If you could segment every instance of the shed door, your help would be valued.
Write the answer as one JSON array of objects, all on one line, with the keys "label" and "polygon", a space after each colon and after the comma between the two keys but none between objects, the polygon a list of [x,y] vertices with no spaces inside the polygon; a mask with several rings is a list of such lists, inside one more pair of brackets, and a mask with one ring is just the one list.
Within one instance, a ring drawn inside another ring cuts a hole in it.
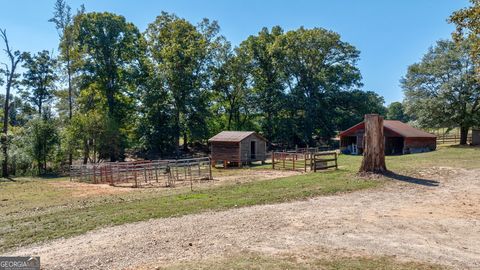
[{"label": "shed door", "polygon": [[256,143],[255,141],[251,141],[251,143],[250,147],[251,147],[250,151],[251,155],[251,159],[256,159]]}]

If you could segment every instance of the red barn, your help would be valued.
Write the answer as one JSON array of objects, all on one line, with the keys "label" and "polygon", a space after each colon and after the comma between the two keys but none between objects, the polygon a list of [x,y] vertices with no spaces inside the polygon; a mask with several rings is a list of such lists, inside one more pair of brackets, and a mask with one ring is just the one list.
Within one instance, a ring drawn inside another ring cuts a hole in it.
[{"label": "red barn", "polygon": [[[433,151],[436,149],[436,136],[413,127],[400,121],[394,120],[384,120],[385,153],[387,155],[415,153]],[[345,153],[358,154],[363,154],[363,139],[365,131],[364,121],[358,124],[340,133],[340,150]]]}]

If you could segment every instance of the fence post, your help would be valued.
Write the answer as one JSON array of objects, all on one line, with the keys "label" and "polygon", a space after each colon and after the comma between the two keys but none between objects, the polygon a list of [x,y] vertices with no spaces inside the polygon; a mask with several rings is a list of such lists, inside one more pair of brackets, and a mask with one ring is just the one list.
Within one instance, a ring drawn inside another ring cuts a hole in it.
[{"label": "fence post", "polygon": [[144,182],[147,183],[147,174],[146,167],[144,164],[143,168],[144,172]]},{"label": "fence post", "polygon": [[116,176],[118,180],[118,182],[122,182],[122,176],[120,170],[120,166],[117,165],[116,168],[116,175],[118,176]]},{"label": "fence post", "polygon": [[200,160],[197,160],[198,172],[198,178],[201,178],[201,173]]},{"label": "fence post", "polygon": [[293,158],[293,170],[295,170],[296,155],[296,154],[297,153],[294,154],[292,160]]},{"label": "fence post", "polygon": [[212,173],[212,168],[211,164],[212,162],[211,158],[208,158],[209,163],[210,163],[208,167],[209,169],[209,180],[213,180]]},{"label": "fence post", "polygon": [[[190,178],[190,183],[191,191],[193,191],[193,180],[191,176]],[[189,168],[190,170],[190,167]]]},{"label": "fence post", "polygon": [[133,170],[134,168],[134,175],[135,187],[138,187],[137,176],[137,172],[135,164]]},{"label": "fence post", "polygon": [[304,171],[307,172],[307,157],[308,157],[306,152],[305,154],[304,152]]},{"label": "fence post", "polygon": [[176,165],[175,168],[176,174],[175,172],[176,176],[176,177],[174,181],[178,181],[179,179],[178,167],[178,163],[176,161],[175,164]]},{"label": "fence post", "polygon": [[276,152],[272,151],[272,169],[275,169],[275,153]]},{"label": "fence post", "polygon": [[110,181],[112,185],[114,185],[114,181],[113,174],[112,166],[111,163],[108,167],[109,169]]},{"label": "fence post", "polygon": [[184,166],[184,174],[185,182],[187,179],[187,168],[188,167]]},{"label": "fence post", "polygon": [[95,183],[97,183],[96,180],[96,166],[97,165],[93,164],[93,183],[97,184]]},{"label": "fence post", "polygon": [[337,156],[337,152],[335,152],[335,165],[336,171],[338,168]]},{"label": "fence post", "polygon": [[316,165],[317,161],[316,163],[317,158],[316,160],[316,155],[313,155],[313,164],[310,166],[313,166],[314,172],[318,171],[317,170]]}]

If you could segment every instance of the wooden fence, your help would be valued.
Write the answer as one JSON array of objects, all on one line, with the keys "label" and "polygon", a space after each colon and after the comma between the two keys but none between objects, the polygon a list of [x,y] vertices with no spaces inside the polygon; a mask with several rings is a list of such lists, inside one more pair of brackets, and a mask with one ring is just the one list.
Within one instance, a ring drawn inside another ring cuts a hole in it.
[{"label": "wooden fence", "polygon": [[173,187],[178,182],[193,184],[193,181],[212,180],[211,163],[209,157],[204,158],[198,158],[174,160],[160,160],[146,161],[126,162],[104,163],[97,164],[75,165],[70,166],[70,180],[92,183],[107,183],[114,186],[130,186],[134,187],[149,186],[164,186]]},{"label": "wooden fence", "polygon": [[[460,142],[460,136],[456,134],[445,134],[443,135],[437,135],[437,143],[438,145],[445,144],[459,144]],[[467,137],[467,144],[470,144],[472,141],[472,136],[470,133]]]},{"label": "wooden fence", "polygon": [[[338,168],[337,159],[337,152],[318,152],[314,153],[306,152],[272,152],[272,168],[275,169],[302,171],[306,172],[309,171],[315,171],[334,167]],[[335,157],[327,159],[320,157],[327,156],[331,156]],[[333,166],[328,163],[333,160],[336,163]]]},{"label": "wooden fence", "polygon": [[318,170],[324,170],[329,168],[333,168],[338,169],[338,162],[337,158],[338,156],[337,152],[326,152],[322,153],[317,153],[313,154],[313,164],[312,162],[313,171],[315,172]]}]

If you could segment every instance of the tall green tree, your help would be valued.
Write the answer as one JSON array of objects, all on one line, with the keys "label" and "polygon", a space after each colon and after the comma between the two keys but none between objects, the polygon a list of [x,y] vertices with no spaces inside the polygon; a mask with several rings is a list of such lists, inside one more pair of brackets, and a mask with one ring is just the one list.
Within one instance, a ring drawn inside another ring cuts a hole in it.
[{"label": "tall green tree", "polygon": [[271,30],[264,28],[255,36],[251,36],[241,43],[238,49],[238,57],[242,58],[246,63],[254,92],[256,98],[254,103],[257,107],[257,112],[261,115],[260,122],[261,129],[268,140],[278,140],[282,138],[283,129],[281,126],[284,122],[282,111],[285,107],[286,98],[284,88],[282,68],[276,65],[276,56],[273,49],[276,40],[283,35],[283,31],[279,26],[275,26]]},{"label": "tall green tree", "polygon": [[4,75],[5,79],[6,89],[5,101],[3,111],[4,109],[3,125],[1,141],[3,158],[2,163],[2,177],[9,177],[8,164],[8,133],[9,119],[11,90],[15,88],[19,85],[19,79],[20,75],[17,71],[18,64],[22,61],[23,55],[20,51],[16,50],[14,51],[10,46],[8,39],[7,34],[5,29],[0,29],[0,38],[2,39],[5,46],[4,51],[6,55],[9,62],[7,63],[1,63],[4,65],[0,69],[0,74]]},{"label": "tall green tree", "polygon": [[52,156],[55,150],[59,143],[58,127],[53,119],[46,119],[36,118],[30,121],[26,126],[28,139],[29,153],[36,162],[37,164],[38,174],[40,175],[47,172],[47,165],[48,161],[53,159]]},{"label": "tall green tree", "polygon": [[480,82],[480,0],[470,0],[471,6],[457,11],[452,14],[449,19],[450,22],[455,24],[456,30],[452,35],[455,41],[461,48],[463,43],[467,42],[470,44],[469,49],[469,53],[472,61],[476,69],[477,78]]},{"label": "tall green tree", "polygon": [[[60,49],[59,61],[62,65],[64,73],[67,78],[67,96],[64,98],[62,91],[58,91],[57,94],[60,99],[66,98],[68,106],[68,120],[71,121],[73,114],[74,95],[73,82],[74,71],[73,60],[76,57],[74,49],[73,21],[73,16],[70,7],[65,0],[56,0],[54,7],[53,17],[48,21],[54,23],[58,33],[59,39],[59,51]],[[68,149],[69,165],[71,165],[73,161],[73,156],[72,149]],[[84,13],[85,10],[82,4],[81,8],[77,11],[77,15]],[[60,101],[59,103],[60,113],[65,106]]]},{"label": "tall green tree", "polygon": [[333,122],[336,116],[333,109],[337,95],[342,92],[349,91],[361,86],[361,76],[356,64],[359,58],[359,51],[353,46],[341,40],[339,34],[321,28],[307,29],[301,28],[286,33],[275,40],[274,52],[277,56],[276,64],[283,70],[284,81],[291,100],[290,115],[295,120],[297,133],[292,140],[298,140],[305,143],[313,144],[316,137],[329,137],[335,133]]},{"label": "tall green tree", "polygon": [[[68,118],[71,119],[73,114],[73,85],[72,80],[73,72],[72,63],[73,35],[73,30],[72,26],[73,22],[73,17],[71,11],[71,7],[67,4],[65,0],[57,0],[55,3],[53,17],[48,21],[54,23],[58,33],[60,41],[59,44],[59,48],[61,53],[59,58],[60,62],[64,64],[64,69],[67,77],[68,97]],[[79,13],[83,13],[82,11]]]},{"label": "tall green tree", "polygon": [[[133,131],[134,114],[132,114],[135,103],[136,82],[138,78],[144,54],[144,43],[141,34],[133,24],[126,21],[124,17],[107,12],[101,13],[94,12],[75,15],[73,26],[74,50],[78,57],[74,59],[73,65],[79,74],[80,86],[80,94],[84,96],[83,104],[79,104],[83,112],[96,108],[103,108],[107,113],[107,124],[105,128],[108,134],[108,142],[104,142],[107,148],[102,150],[101,156],[115,161],[123,157],[128,133]],[[89,99],[88,96],[95,96],[99,99]],[[99,101],[95,104],[87,102],[93,100]]]},{"label": "tall green tree", "polygon": [[402,80],[402,85],[405,95],[406,112],[423,126],[428,127],[461,127],[461,144],[466,144],[468,131],[472,126],[480,124],[480,86],[476,78],[473,62],[470,56],[470,44],[466,42],[458,46],[454,42],[447,40],[441,40],[425,54],[421,61],[410,66],[406,75]]},{"label": "tall green tree", "polygon": [[386,115],[386,109],[383,105],[384,101],[383,97],[372,91],[364,91],[357,89],[350,91],[344,91],[337,93],[330,109],[334,111],[333,126],[331,126],[337,130],[344,130],[360,122],[364,121],[364,115],[369,114],[378,114],[384,116]]},{"label": "tall green tree", "polygon": [[139,116],[137,124],[137,139],[138,143],[137,147],[143,152],[156,157],[160,154],[170,156],[175,150],[175,134],[176,128],[174,125],[174,111],[172,107],[172,99],[170,93],[163,84],[163,80],[159,79],[160,75],[155,67],[151,58],[146,58],[144,64],[143,79],[138,89],[139,99],[141,105],[139,108]]},{"label": "tall green tree", "polygon": [[[168,94],[168,98],[173,110],[173,124],[176,144],[178,150],[180,143],[180,137],[183,137],[183,144],[186,151],[189,139],[198,139],[205,138],[208,134],[206,119],[210,116],[208,108],[211,95],[210,91],[211,85],[210,72],[219,40],[218,34],[219,28],[216,22],[210,22],[205,19],[197,27],[185,20],[174,15],[163,12],[154,22],[149,25],[145,33],[145,37],[147,41],[148,54],[151,58],[153,78],[161,82],[161,86]],[[165,100],[158,100],[160,104]]]},{"label": "tall green tree", "polygon": [[54,97],[54,93],[58,77],[56,72],[57,62],[48,51],[44,50],[32,56],[30,53],[26,53],[24,57],[24,62],[23,66],[26,70],[23,76],[22,85],[26,87],[26,91],[22,91],[22,95],[37,108],[37,111],[40,117],[42,116],[42,110],[44,106],[51,102]]},{"label": "tall green tree", "polygon": [[[30,120],[31,120],[36,113],[35,108],[31,106],[29,102],[24,101],[24,99],[17,95],[12,95],[12,101],[10,102],[9,115],[9,125],[13,127],[19,127],[23,126]],[[2,117],[3,122],[3,113],[5,101],[5,96],[0,94],[0,109]]]},{"label": "tall green tree", "polygon": [[405,109],[402,103],[400,102],[392,102],[387,108],[387,110],[386,119],[391,120],[398,120],[403,122],[407,122],[409,121],[409,117],[408,116],[405,112]]},{"label": "tall green tree", "polygon": [[235,52],[231,50],[230,45],[223,47],[222,57],[222,62],[219,67],[214,73],[214,82],[213,89],[215,90],[218,109],[220,109],[220,115],[224,114],[225,116],[223,129],[230,130],[243,130],[252,128],[255,117],[255,112],[258,106],[255,103],[257,100],[250,83],[249,65],[247,57],[238,48]]}]

